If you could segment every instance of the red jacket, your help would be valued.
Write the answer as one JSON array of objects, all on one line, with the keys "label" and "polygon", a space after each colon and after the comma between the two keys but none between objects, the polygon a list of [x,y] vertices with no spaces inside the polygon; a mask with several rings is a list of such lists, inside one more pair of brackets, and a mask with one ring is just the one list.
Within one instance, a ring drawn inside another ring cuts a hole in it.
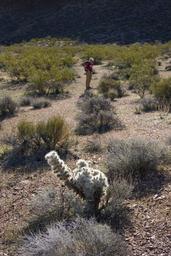
[{"label": "red jacket", "polygon": [[86,72],[88,71],[93,72],[93,65],[90,61],[86,61],[83,65]]}]

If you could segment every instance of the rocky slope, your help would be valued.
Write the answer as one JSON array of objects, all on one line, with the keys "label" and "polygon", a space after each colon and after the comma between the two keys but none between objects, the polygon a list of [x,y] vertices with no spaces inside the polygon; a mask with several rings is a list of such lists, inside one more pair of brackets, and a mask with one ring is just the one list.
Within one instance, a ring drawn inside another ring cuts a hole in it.
[{"label": "rocky slope", "polygon": [[171,39],[171,14],[171,0],[145,0],[141,1],[137,0],[126,0],[122,1],[118,0],[70,0],[72,1],[62,0],[58,1],[52,0],[47,1],[43,0],[1,0],[0,11],[0,43],[8,43],[19,42],[23,40],[28,40],[32,38],[49,36],[68,37],[87,42],[101,42],[106,43],[110,42],[127,43],[156,41],[154,40],[166,41]]}]

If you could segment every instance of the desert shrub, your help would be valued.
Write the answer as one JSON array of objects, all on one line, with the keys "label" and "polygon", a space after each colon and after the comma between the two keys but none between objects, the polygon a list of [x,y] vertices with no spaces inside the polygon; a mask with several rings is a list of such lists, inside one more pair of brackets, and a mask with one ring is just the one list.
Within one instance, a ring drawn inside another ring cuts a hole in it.
[{"label": "desert shrub", "polygon": [[17,104],[13,101],[11,97],[5,96],[7,97],[2,98],[0,101],[0,117],[4,118],[5,117],[12,115],[14,115],[17,111]]},{"label": "desert shrub", "polygon": [[70,223],[66,223],[66,222],[54,224],[53,226],[47,228],[46,232],[37,234],[35,235],[27,236],[24,242],[23,246],[20,250],[19,255],[28,256],[36,256],[40,255],[53,256],[60,256],[67,255],[80,256],[78,255],[87,256],[97,256],[102,255],[109,256],[113,255],[122,256],[127,255],[126,247],[120,236],[112,232],[110,228],[106,225],[99,224],[93,220],[87,220],[78,218],[74,221]]},{"label": "desert shrub", "polygon": [[68,150],[67,149],[69,145],[69,140],[70,132],[68,127],[64,120],[61,116],[57,116],[50,118],[47,122],[41,121],[36,124],[33,123],[28,121],[20,121],[17,127],[18,129],[18,136],[17,134],[19,144],[22,149],[27,152],[32,151],[43,148],[48,149],[46,150],[56,149],[61,152],[62,151]]},{"label": "desert shrub", "polygon": [[169,79],[161,79],[157,82],[153,84],[151,88],[154,95],[158,100],[160,103],[162,107],[162,105],[168,107],[169,110],[171,106],[171,78],[167,78]]},{"label": "desert shrub", "polygon": [[148,91],[153,82],[157,79],[155,67],[153,63],[144,61],[146,62],[142,63],[134,64],[131,69],[130,77],[129,79],[130,83],[135,90],[138,95],[142,98],[144,97],[146,91]]},{"label": "desert shrub", "polygon": [[[52,187],[48,187],[39,191],[38,194],[33,197],[29,203],[29,207],[30,211],[36,218],[38,220],[39,220],[41,225],[48,220],[48,222],[53,221],[57,221],[68,220],[77,216],[77,215],[82,216],[83,214],[83,207],[84,209],[83,203],[79,197],[74,193],[70,190],[68,190],[65,188],[55,189]],[[38,225],[40,223],[37,221]]]},{"label": "desert shrub", "polygon": [[122,140],[114,140],[110,142],[108,146],[107,167],[109,180],[113,181],[115,177],[121,177],[130,180],[140,180],[152,172],[157,170],[157,166],[165,159],[165,149],[161,146],[160,146],[155,143],[150,141],[146,141],[138,139],[131,139],[126,141]]},{"label": "desert shrub", "polygon": [[78,105],[80,108],[81,112],[79,116],[78,117],[78,124],[76,128],[76,133],[80,135],[93,134],[94,132],[103,133],[112,129],[117,129],[121,128],[121,124],[117,116],[114,112],[112,107],[111,102],[103,97],[93,96],[89,96],[91,97],[85,97],[80,101]]},{"label": "desert shrub", "polygon": [[100,82],[98,88],[99,93],[103,94],[105,96],[103,97],[111,98],[109,99],[114,100],[115,98],[119,98],[125,95],[123,94],[125,93],[120,81],[113,79],[109,76],[110,77],[105,76],[107,77],[103,77]]},{"label": "desert shrub", "polygon": [[9,145],[5,144],[1,144],[0,147],[0,160],[4,159],[5,156],[11,151],[11,147]]},{"label": "desert shrub", "polygon": [[100,138],[101,137],[95,136],[91,139],[89,139],[88,138],[87,143],[84,148],[84,151],[88,153],[98,153],[102,152],[103,148],[102,149],[102,144]]},{"label": "desert shrub", "polygon": [[149,97],[146,97],[142,99],[141,98],[140,105],[140,110],[144,112],[147,112],[156,111],[158,107],[158,101],[153,97],[147,96]]},{"label": "desert shrub", "polygon": [[125,219],[129,216],[127,216],[127,211],[123,203],[127,199],[131,196],[133,189],[133,185],[129,183],[124,179],[116,179],[112,181],[109,188],[108,197],[108,203],[106,207],[102,212],[102,214],[101,218],[108,222],[111,225],[117,229],[121,229],[123,227],[123,223]]},{"label": "desert shrub", "polygon": [[63,92],[64,84],[69,82],[73,80],[75,76],[72,67],[74,63],[73,56],[61,49],[54,47],[45,47],[30,45],[18,45],[14,47],[7,47],[4,53],[0,57],[0,61],[4,66],[6,71],[10,74],[12,78],[19,82],[22,81],[31,83],[28,88],[32,93],[45,94],[54,94]]},{"label": "desert shrub", "polygon": [[38,98],[40,99],[35,99],[31,102],[33,103],[31,104],[34,109],[38,109],[50,107],[51,105],[50,101],[47,100],[42,98],[43,99]]},{"label": "desert shrub", "polygon": [[20,106],[24,106],[22,107],[27,106],[31,106],[33,98],[32,100],[32,97],[24,96],[26,97],[21,98],[20,102]]}]

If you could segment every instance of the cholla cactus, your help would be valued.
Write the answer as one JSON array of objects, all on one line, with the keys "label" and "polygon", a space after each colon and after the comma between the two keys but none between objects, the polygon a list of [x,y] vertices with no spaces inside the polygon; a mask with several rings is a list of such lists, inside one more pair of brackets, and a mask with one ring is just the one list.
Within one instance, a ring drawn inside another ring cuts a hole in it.
[{"label": "cholla cactus", "polygon": [[60,179],[65,181],[65,183],[68,187],[73,189],[76,192],[83,198],[86,200],[87,204],[86,210],[90,213],[91,211],[91,214],[97,213],[98,210],[106,204],[107,200],[107,194],[109,185],[108,182],[107,178],[105,174],[99,170],[94,169],[90,166],[90,162],[81,159],[77,161],[76,166],[76,167],[72,172],[71,170],[64,162],[55,151],[52,151],[46,155],[45,158],[53,171],[55,172]]}]

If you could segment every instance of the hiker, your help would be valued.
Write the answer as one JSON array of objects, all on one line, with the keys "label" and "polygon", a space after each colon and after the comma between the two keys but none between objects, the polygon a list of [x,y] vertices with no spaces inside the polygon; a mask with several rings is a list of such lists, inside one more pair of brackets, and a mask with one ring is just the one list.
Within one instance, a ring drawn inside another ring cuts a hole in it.
[{"label": "hiker", "polygon": [[89,60],[83,63],[84,68],[86,73],[86,90],[92,89],[90,86],[91,81],[93,72],[94,59],[92,58],[89,59]]}]

